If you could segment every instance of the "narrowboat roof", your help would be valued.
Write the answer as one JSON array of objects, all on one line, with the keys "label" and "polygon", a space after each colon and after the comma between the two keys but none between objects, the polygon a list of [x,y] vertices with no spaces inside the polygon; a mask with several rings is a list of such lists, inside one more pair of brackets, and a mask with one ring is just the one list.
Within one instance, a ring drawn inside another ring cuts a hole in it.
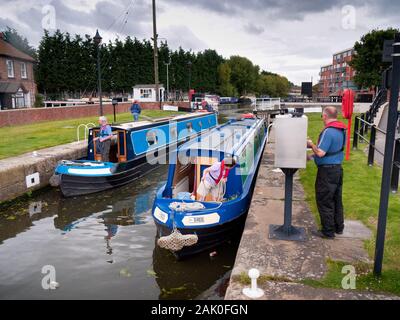
[{"label": "narrowboat roof", "polygon": [[154,125],[158,123],[168,122],[172,120],[177,121],[189,119],[212,114],[211,112],[193,112],[195,113],[190,113],[176,116],[154,119],[154,121],[146,121],[148,120],[134,122],[130,122],[119,124],[114,125],[110,124],[112,128],[116,129],[120,129],[124,130],[129,131],[133,130],[137,128],[141,128],[150,126]]},{"label": "narrowboat roof", "polygon": [[239,120],[231,121],[204,134],[197,138],[182,145],[179,149],[179,151],[201,150],[205,150],[221,152],[233,154],[245,140],[247,136],[246,133],[250,131],[249,129],[254,127],[259,121],[258,119],[245,119]]}]

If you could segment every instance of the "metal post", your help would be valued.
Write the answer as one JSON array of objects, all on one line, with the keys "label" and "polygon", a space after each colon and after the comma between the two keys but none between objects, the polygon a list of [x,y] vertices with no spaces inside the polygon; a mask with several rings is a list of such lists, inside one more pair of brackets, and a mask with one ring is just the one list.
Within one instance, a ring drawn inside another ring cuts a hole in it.
[{"label": "metal post", "polygon": [[384,251],[388,204],[390,191],[391,179],[391,173],[393,161],[393,150],[395,139],[395,133],[398,115],[398,104],[400,81],[400,33],[397,33],[393,45],[393,55],[392,53],[393,64],[392,81],[388,115],[385,148],[383,167],[381,189],[379,213],[378,219],[374,267],[374,274],[380,277],[382,270],[382,266]]},{"label": "metal post", "polygon": [[359,126],[359,121],[360,123],[359,117],[355,117],[354,131],[353,140],[353,149],[357,149],[358,147],[358,142]]},{"label": "metal post", "polygon": [[369,166],[373,166],[374,164],[375,146],[376,136],[376,128],[374,124],[371,128],[371,132],[369,148],[368,157],[368,164]]},{"label": "metal post", "polygon": [[[369,113],[368,110],[365,114],[365,119],[369,124],[370,122],[369,117]],[[366,124],[365,126],[364,133],[367,134],[369,130],[369,125]]]},{"label": "metal post", "polygon": [[292,226],[292,213],[293,191],[293,177],[297,170],[298,169],[281,169],[285,174],[285,190],[284,213],[284,225],[270,225],[269,234],[270,239],[284,240],[295,241],[306,241],[306,233],[304,228]]},{"label": "metal post", "polygon": [[154,51],[154,72],[155,84],[156,98],[156,102],[160,102],[159,81],[159,75],[158,54],[158,40],[156,14],[156,4],[155,0],[152,0],[153,16],[153,31]]},{"label": "metal post", "polygon": [[[360,128],[359,132],[360,136],[364,137],[362,136],[364,136],[364,126],[365,124],[363,120],[365,120],[365,114],[362,114],[361,117],[360,124]],[[362,144],[363,140],[363,139],[361,139],[360,141]]]},{"label": "metal post", "polygon": [[397,193],[399,184],[399,180],[400,168],[399,169],[400,163],[400,139],[397,139],[395,145],[394,157],[393,164],[391,182],[391,189],[392,193]]}]

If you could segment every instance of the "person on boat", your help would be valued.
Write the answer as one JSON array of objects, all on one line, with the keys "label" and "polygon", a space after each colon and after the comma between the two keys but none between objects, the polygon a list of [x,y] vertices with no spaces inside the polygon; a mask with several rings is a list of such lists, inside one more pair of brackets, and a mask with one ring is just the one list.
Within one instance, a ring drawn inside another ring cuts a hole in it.
[{"label": "person on boat", "polygon": [[139,116],[141,113],[141,107],[138,101],[136,100],[135,100],[130,109],[131,112],[133,116],[135,122],[139,120]]},{"label": "person on boat", "polygon": [[100,130],[99,137],[95,138],[94,141],[98,141],[97,146],[98,153],[100,153],[102,157],[102,161],[105,162],[109,162],[109,156],[111,144],[111,140],[113,136],[111,126],[109,125],[106,117],[103,116],[99,118],[99,123],[101,127]]},{"label": "person on boat", "polygon": [[323,238],[333,239],[336,234],[342,234],[344,229],[344,218],[342,198],[343,174],[342,164],[344,157],[344,150],[346,142],[346,131],[347,127],[344,123],[337,121],[338,112],[335,107],[326,107],[323,112],[322,117],[325,127],[321,133],[317,145],[308,139],[307,146],[313,150],[313,158],[318,168],[315,186],[316,198],[317,206],[319,211],[322,228],[323,229],[313,234]]},{"label": "person on boat", "polygon": [[235,159],[231,157],[232,158],[226,158],[222,161],[214,164],[210,167],[204,170],[202,179],[197,191],[198,196],[200,201],[204,201],[209,194],[212,196],[213,201],[220,201],[220,198],[224,196],[220,194],[220,189],[221,183],[226,185],[230,170],[236,165]]}]

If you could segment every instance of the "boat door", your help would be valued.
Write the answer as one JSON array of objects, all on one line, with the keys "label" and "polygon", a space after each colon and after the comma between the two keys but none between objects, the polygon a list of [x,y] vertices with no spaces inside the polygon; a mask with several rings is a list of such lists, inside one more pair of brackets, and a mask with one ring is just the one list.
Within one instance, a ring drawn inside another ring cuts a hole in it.
[{"label": "boat door", "polygon": [[95,138],[99,137],[100,133],[100,129],[93,129],[93,135],[92,139],[93,143],[93,148],[94,160],[97,161],[101,162],[102,160],[102,156],[98,149],[98,141],[95,141]]},{"label": "boat door", "polygon": [[[200,200],[200,196],[199,198],[197,194],[197,189],[201,182],[202,175],[202,167],[209,167],[213,165],[215,163],[219,161],[217,158],[209,157],[198,157],[196,160],[195,182],[196,182],[194,190],[195,196],[196,196],[196,200]],[[208,195],[204,201],[208,202],[213,200],[211,195]]]},{"label": "boat door", "polygon": [[127,146],[126,135],[126,131],[122,130],[118,130],[117,132],[118,142],[118,161],[119,163],[128,161],[127,160]]}]

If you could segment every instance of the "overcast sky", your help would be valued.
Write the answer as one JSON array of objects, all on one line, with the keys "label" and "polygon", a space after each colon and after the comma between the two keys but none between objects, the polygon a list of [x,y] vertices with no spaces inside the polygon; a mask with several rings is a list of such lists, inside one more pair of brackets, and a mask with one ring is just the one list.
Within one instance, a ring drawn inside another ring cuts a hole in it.
[{"label": "overcast sky", "polygon": [[[285,75],[291,81],[297,84],[314,78],[314,82],[318,81],[320,66],[330,64],[332,53],[349,48],[365,33],[374,28],[400,27],[400,0],[356,0],[352,1],[340,0],[190,0],[157,0],[158,26],[159,37],[167,39],[172,48],[182,47],[196,51],[212,48],[227,58],[232,55],[246,56],[263,69]],[[151,0],[0,0],[0,28],[7,26],[13,27],[28,38],[32,45],[37,46],[43,33],[43,26],[60,29],[72,33],[86,34],[94,35],[97,27],[106,41],[127,35],[149,39],[152,35]]]}]

